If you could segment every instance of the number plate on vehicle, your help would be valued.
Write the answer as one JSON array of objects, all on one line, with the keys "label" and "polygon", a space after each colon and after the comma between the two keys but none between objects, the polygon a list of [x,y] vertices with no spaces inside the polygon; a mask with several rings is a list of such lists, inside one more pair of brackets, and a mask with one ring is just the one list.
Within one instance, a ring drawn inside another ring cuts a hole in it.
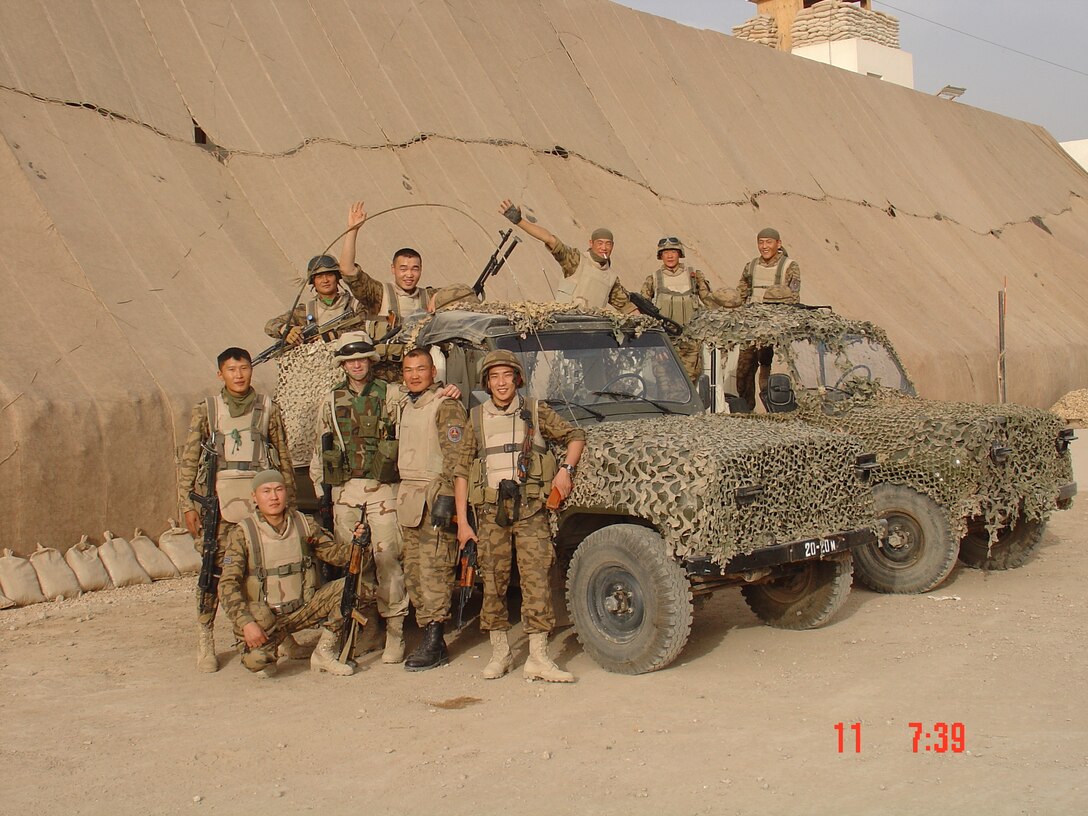
[{"label": "number plate on vehicle", "polygon": [[818,557],[839,551],[840,542],[832,538],[823,538],[816,540],[811,540],[803,542],[804,552],[804,558],[809,558]]}]

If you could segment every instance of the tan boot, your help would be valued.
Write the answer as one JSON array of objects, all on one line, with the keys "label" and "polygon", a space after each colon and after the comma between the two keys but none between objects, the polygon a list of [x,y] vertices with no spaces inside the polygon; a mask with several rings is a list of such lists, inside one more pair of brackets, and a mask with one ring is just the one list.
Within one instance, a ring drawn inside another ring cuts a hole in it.
[{"label": "tan boot", "polygon": [[531,680],[541,679],[550,682],[560,682],[565,683],[574,682],[575,678],[573,674],[559,669],[547,654],[547,633],[533,633],[528,636],[529,640],[530,653],[524,667],[523,673],[525,678]]},{"label": "tan boot", "polygon": [[322,627],[320,638],[310,658],[310,666],[312,671],[319,673],[323,671],[338,676],[351,676],[354,672],[353,666],[337,661],[336,642],[337,638],[336,634]]},{"label": "tan boot", "polygon": [[489,633],[492,650],[491,659],[480,674],[485,679],[499,679],[512,669],[513,660],[509,644],[507,631],[491,630]]},{"label": "tan boot", "polygon": [[214,635],[214,624],[198,624],[198,644],[197,667],[199,672],[212,673],[219,671],[219,663],[215,652]]},{"label": "tan boot", "polygon": [[382,663],[387,664],[395,664],[403,662],[404,658],[405,645],[403,635],[404,616],[385,618],[386,626],[386,635],[385,646],[382,656]]},{"label": "tan boot", "polygon": [[297,642],[293,635],[288,635],[281,644],[278,652],[280,656],[290,660],[302,660],[310,657],[312,653],[312,649]]}]

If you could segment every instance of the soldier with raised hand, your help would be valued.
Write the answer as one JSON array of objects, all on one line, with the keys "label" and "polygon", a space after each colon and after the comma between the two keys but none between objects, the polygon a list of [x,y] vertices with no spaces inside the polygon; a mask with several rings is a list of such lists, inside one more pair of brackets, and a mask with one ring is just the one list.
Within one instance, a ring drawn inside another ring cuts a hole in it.
[{"label": "soldier with raised hand", "polygon": [[[663,316],[683,326],[700,310],[709,307],[710,287],[702,271],[681,263],[685,256],[684,244],[676,237],[662,237],[657,244],[657,257],[662,265],[647,277],[641,289],[641,294],[652,301]],[[697,380],[701,369],[701,345],[687,338],[675,340],[675,347],[687,374],[692,381]]]},{"label": "soldier with raised hand", "polygon": [[[745,303],[798,303],[801,284],[801,272],[798,262],[790,258],[784,248],[778,230],[767,226],[757,234],[757,245],[758,255],[745,265],[737,286],[737,292]],[[738,396],[744,398],[754,409],[756,389],[756,372],[758,367],[759,387],[761,391],[767,387],[773,359],[773,348],[750,346],[741,350],[738,358],[737,371]]]},{"label": "soldier with raised hand", "polygon": [[[292,312],[270,319],[265,326],[265,333],[274,338],[283,337],[288,345],[297,345],[301,340],[304,329],[309,325],[320,326],[347,313],[359,312],[360,304],[352,294],[341,286],[341,275],[339,262],[330,255],[320,255],[311,259],[307,266],[308,280],[317,297],[298,305]],[[290,324],[286,336],[282,333],[286,324]]]},{"label": "soldier with raised hand", "polygon": [[265,678],[274,674],[277,662],[277,646],[296,631],[322,626],[320,638],[310,658],[311,670],[339,676],[352,676],[354,666],[338,661],[336,646],[343,624],[340,606],[345,577],[319,586],[314,558],[339,566],[345,566],[350,556],[350,544],[336,543],[331,535],[288,506],[288,490],[283,473],[269,468],[250,479],[254,509],[229,531],[225,542],[219,591],[223,606],[232,623],[241,655],[241,665]]},{"label": "soldier with raised hand", "polygon": [[[531,649],[524,667],[524,678],[571,683],[575,676],[558,668],[547,654],[547,639],[556,622],[549,577],[555,556],[545,505],[553,485],[565,499],[572,489],[577,464],[585,445],[585,433],[569,424],[544,403],[523,397],[518,390],[524,383],[524,371],[518,358],[507,350],[488,352],[481,364],[481,383],[491,398],[471,411],[454,468],[458,543],[462,549],[470,540],[478,539],[478,564],[484,590],[480,629],[489,632],[493,655],[481,675],[486,679],[498,679],[511,670],[513,662],[507,635],[510,625],[506,598],[515,543],[522,595],[522,618]],[[547,449],[547,441],[567,446],[564,463],[557,467],[555,456]],[[469,504],[475,509],[476,529],[468,521]]]},{"label": "soldier with raised hand", "polygon": [[629,313],[636,311],[619,279],[611,267],[611,256],[615,245],[613,233],[604,226],[593,231],[587,248],[584,252],[567,245],[544,227],[523,217],[521,208],[508,199],[504,199],[499,206],[499,212],[520,229],[545,245],[562,269],[564,281],[559,287],[555,300],[561,303],[574,303],[580,306],[599,309],[612,308],[620,312]]},{"label": "soldier with raised hand", "polygon": [[396,409],[399,442],[398,464],[401,480],[398,488],[397,510],[403,538],[404,568],[409,598],[415,610],[416,621],[425,634],[423,640],[404,662],[406,671],[421,671],[445,665],[449,660],[444,634],[445,621],[449,620],[457,549],[451,526],[454,509],[453,468],[461,446],[467,414],[459,399],[460,391],[452,386],[442,387],[436,383],[437,372],[429,350],[416,347],[405,354],[402,365],[404,395],[399,399]]},{"label": "soldier with raised hand", "polygon": [[[258,394],[251,386],[252,370],[250,353],[244,349],[231,346],[217,356],[218,378],[222,384],[220,392],[199,402],[194,406],[180,461],[179,484],[179,504],[186,527],[196,540],[198,552],[201,546],[202,518],[189,492],[204,493],[206,483],[200,474],[204,448],[214,434],[217,466],[216,491],[220,506],[217,567],[221,564],[223,543],[232,526],[252,510],[251,480],[257,472],[272,467],[283,469],[288,503],[293,506],[295,497],[292,463],[283,422],[278,408],[267,395]],[[214,644],[214,620],[217,612],[213,610],[199,613],[197,667],[202,672],[216,672],[219,667]],[[289,657],[299,657],[301,647],[291,639],[284,645]]]},{"label": "soldier with raised hand", "polygon": [[[393,438],[394,426],[387,409],[389,386],[385,381],[374,377],[371,368],[378,355],[370,336],[361,331],[345,332],[335,343],[334,358],[344,371],[345,379],[326,396],[319,408],[316,450],[310,464],[310,477],[319,493],[322,483],[332,486],[334,534],[339,544],[350,542],[355,524],[364,511],[371,530],[373,559],[363,566],[363,584],[373,588],[379,613],[386,623],[386,638],[382,661],[390,664],[402,662],[404,654],[403,623],[409,609],[402,562],[402,541],[396,515],[397,478],[394,465],[380,449]],[[331,433],[334,450],[322,452],[321,438]]]}]

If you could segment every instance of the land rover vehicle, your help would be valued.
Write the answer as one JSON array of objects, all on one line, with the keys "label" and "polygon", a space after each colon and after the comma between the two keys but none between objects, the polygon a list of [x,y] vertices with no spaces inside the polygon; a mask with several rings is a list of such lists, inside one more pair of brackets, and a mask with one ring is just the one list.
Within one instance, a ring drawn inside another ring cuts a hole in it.
[{"label": "land rover vehicle", "polygon": [[774,364],[768,385],[760,396],[771,420],[788,417],[820,428],[849,432],[878,457],[872,485],[877,514],[888,522],[885,537],[854,552],[858,577],[871,588],[886,592],[915,593],[930,590],[945,581],[958,557],[967,566],[998,570],[1022,565],[1038,545],[1051,511],[1069,507],[1076,490],[1068,447],[1073,435],[1058,417],[1046,411],[1012,404],[990,405],[921,399],[886,333],[873,323],[846,319],[828,309],[778,305],[748,305],[736,309],[701,312],[686,329],[689,336],[703,343],[708,361],[708,397],[713,410],[725,410],[738,392],[724,362],[735,349],[751,345],[773,348]]}]

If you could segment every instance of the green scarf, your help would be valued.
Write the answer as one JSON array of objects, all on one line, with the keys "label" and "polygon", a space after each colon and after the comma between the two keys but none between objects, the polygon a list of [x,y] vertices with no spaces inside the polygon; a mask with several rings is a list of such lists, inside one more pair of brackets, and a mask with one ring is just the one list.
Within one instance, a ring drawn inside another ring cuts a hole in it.
[{"label": "green scarf", "polygon": [[221,390],[221,394],[228,408],[231,417],[236,418],[244,415],[252,409],[256,396],[255,390],[251,387],[244,396],[238,397],[233,394],[225,387]]}]

